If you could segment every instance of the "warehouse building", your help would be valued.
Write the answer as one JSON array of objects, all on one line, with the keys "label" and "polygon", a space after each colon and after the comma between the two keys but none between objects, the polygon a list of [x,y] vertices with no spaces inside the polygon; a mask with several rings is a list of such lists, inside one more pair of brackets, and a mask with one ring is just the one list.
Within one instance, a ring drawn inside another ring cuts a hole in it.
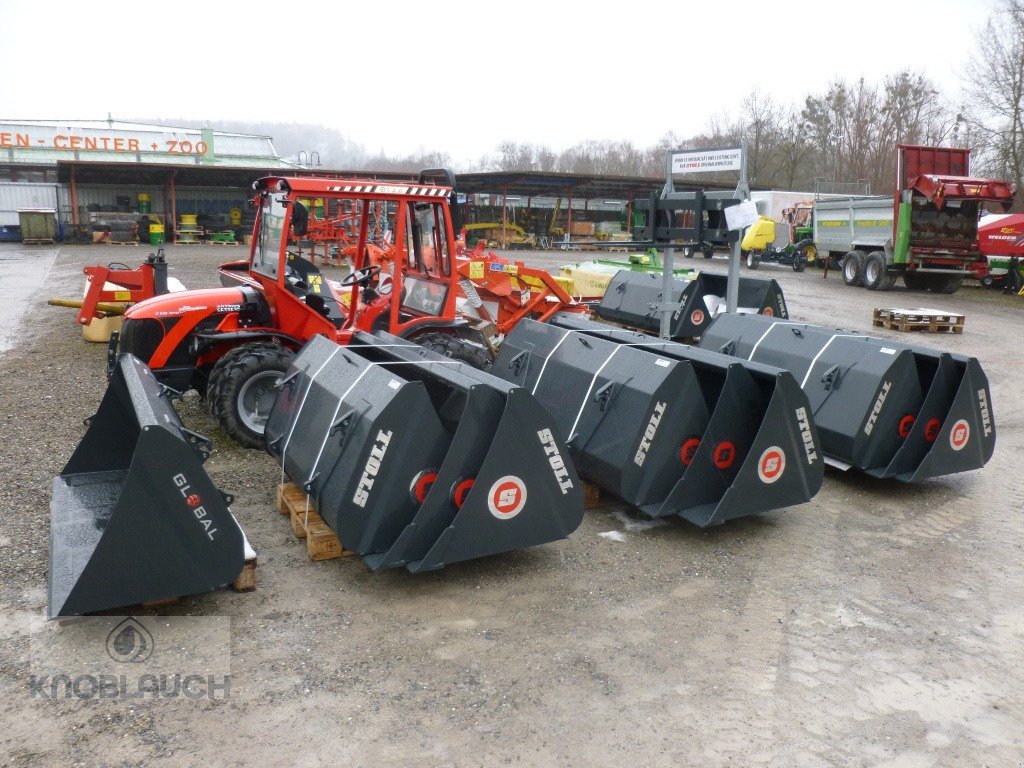
[{"label": "warehouse building", "polygon": [[206,216],[230,229],[232,223],[241,228],[249,185],[259,176],[298,168],[277,156],[271,137],[113,121],[0,120],[0,239],[20,240],[20,210],[52,211],[56,238],[83,241],[95,239],[98,234],[125,237],[133,227],[163,228],[170,239],[181,225],[181,216]]}]

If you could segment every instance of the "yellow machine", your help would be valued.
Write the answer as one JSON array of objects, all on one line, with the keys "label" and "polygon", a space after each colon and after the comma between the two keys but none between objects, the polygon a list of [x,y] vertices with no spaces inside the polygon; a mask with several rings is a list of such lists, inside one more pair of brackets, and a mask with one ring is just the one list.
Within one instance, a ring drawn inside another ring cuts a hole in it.
[{"label": "yellow machine", "polygon": [[759,216],[758,221],[748,228],[741,242],[741,250],[746,251],[763,251],[767,249],[768,245],[772,244],[776,237],[776,224],[774,220],[769,217],[763,216]]}]

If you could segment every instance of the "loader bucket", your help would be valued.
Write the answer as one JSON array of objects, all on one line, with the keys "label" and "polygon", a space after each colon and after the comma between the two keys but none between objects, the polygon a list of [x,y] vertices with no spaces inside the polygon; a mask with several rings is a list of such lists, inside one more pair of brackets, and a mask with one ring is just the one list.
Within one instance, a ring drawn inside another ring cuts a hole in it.
[{"label": "loader bucket", "polygon": [[403,566],[414,572],[438,568],[451,563],[565,538],[582,521],[582,489],[573,469],[559,459],[565,447],[544,438],[550,417],[524,391],[398,338],[357,333],[348,348],[319,337],[300,352],[285,378],[266,427],[267,449],[282,461],[283,470],[315,499],[318,510],[346,547],[357,552],[373,570]]},{"label": "loader bucket", "polygon": [[[652,497],[638,507],[651,516],[679,515],[701,526],[806,501],[816,493],[822,481],[822,461],[818,454],[816,434],[807,416],[806,398],[790,375],[763,365],[739,364],[728,357],[562,313],[551,319],[553,328],[582,336],[591,346],[600,341],[611,341],[623,348],[654,356],[664,363],[686,363],[698,382],[698,395],[677,394],[683,408],[695,409],[703,430],[689,435],[679,452],[687,459],[674,474],[665,476],[672,481],[668,496]],[[617,493],[607,482],[608,475],[598,475],[594,481]],[[658,429],[671,426],[669,419],[662,419]],[[635,379],[645,378],[636,374],[644,368],[634,368]]]},{"label": "loader bucket", "polygon": [[531,391],[551,413],[581,475],[636,507],[661,502],[685,471],[691,449],[687,442],[704,435],[710,415],[697,375],[688,361],[672,360],[644,350],[545,323],[521,321],[505,339],[491,371]]},{"label": "loader bucket", "polygon": [[904,459],[898,453],[886,474],[908,482],[980,468],[990,460],[995,448],[995,424],[988,381],[977,359],[935,352],[916,347],[913,352],[919,361],[927,360],[936,362],[936,372],[914,425],[914,430],[907,440],[908,446],[914,438],[917,449]]},{"label": "loader bucket", "polygon": [[761,317],[721,316],[702,337],[701,346],[792,370],[808,397],[828,460],[843,469],[853,466],[877,477],[895,476],[907,481],[983,467],[992,454],[995,436],[987,381],[976,359],[949,355],[884,339],[799,323],[784,323]]},{"label": "loader bucket", "polygon": [[423,382],[445,427],[452,435],[450,448],[428,483],[421,482],[418,496],[421,502],[416,514],[387,551],[364,558],[373,570],[404,565],[411,572],[429,571],[451,563],[547,543],[566,537],[583,521],[583,488],[563,442],[556,435],[551,415],[525,389],[384,332],[373,334],[355,333],[352,348],[376,363]]},{"label": "loader bucket", "polygon": [[326,523],[336,532],[346,548],[363,555],[386,550],[414,516],[419,505],[409,490],[419,476],[440,465],[451,442],[421,382],[410,381],[321,336],[314,337],[292,362],[265,427],[265,440],[268,451],[281,462],[283,472],[308,494]]},{"label": "loader bucket", "polygon": [[[596,310],[597,317],[656,334],[660,331],[660,315],[657,308],[662,296],[662,276],[654,273],[645,273],[623,270],[615,275]],[[710,324],[716,315],[725,309],[726,301],[727,276],[702,273],[691,279],[673,277],[671,301],[680,305],[671,318],[669,336],[673,339],[698,338]],[[781,288],[775,280],[741,277],[739,282],[738,305],[740,313],[757,313],[784,318],[788,316]]]},{"label": "loader bucket", "polygon": [[231,499],[215,486],[201,466],[210,450],[210,442],[184,429],[160,384],[146,365],[129,354],[119,359],[97,413],[87,421],[88,430],[52,487],[48,615],[50,619],[111,609],[164,598],[210,591],[231,583],[241,573],[245,558],[245,537],[227,506]]}]

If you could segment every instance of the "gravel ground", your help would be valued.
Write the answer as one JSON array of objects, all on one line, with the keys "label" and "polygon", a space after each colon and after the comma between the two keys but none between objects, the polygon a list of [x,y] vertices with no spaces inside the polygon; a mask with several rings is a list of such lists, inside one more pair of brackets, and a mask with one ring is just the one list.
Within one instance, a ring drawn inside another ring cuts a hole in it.
[{"label": "gravel ground", "polygon": [[[216,441],[207,469],[216,483],[236,495],[234,510],[259,554],[259,589],[253,593],[218,592],[184,599],[163,614],[230,616],[233,691],[229,701],[53,702],[29,698],[30,636],[45,618],[49,490],[105,390],[103,345],[85,344],[69,310],[47,307],[47,297],[81,292],[83,265],[114,260],[138,263],[147,250],[62,246],[46,281],[30,301],[18,346],[0,355],[5,388],[0,404],[3,525],[0,542],[0,765],[365,765],[428,763],[459,765],[930,766],[1012,766],[1024,764],[1024,610],[1021,606],[1022,485],[1015,457],[1023,448],[1021,380],[1023,301],[967,287],[954,297],[871,292],[843,287],[839,275],[764,266],[758,273],[781,280],[792,317],[870,332],[871,307],[931,304],[968,314],[963,336],[915,335],[914,342],[978,356],[990,379],[999,438],[994,459],[982,470],[910,486],[827,470],[823,491],[808,504],[704,531],[682,524],[643,527],[615,505],[588,513],[581,528],[566,541],[416,576],[394,572],[371,575],[356,557],[313,564],[272,506],[278,470],[268,456],[227,443],[194,394],[177,406],[184,424]],[[180,246],[167,249],[172,274],[191,288],[216,285],[215,265],[241,250]],[[560,265],[566,254],[519,253],[540,266]],[[695,265],[724,272],[722,257]],[[620,530],[620,541],[597,534]]]}]

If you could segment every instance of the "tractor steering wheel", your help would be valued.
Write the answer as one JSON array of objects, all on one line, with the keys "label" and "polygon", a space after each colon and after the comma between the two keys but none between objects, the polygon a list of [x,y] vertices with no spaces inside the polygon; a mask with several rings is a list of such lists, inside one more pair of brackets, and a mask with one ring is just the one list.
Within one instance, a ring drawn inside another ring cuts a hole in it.
[{"label": "tractor steering wheel", "polygon": [[380,274],[382,268],[377,265],[371,265],[361,269],[353,271],[342,280],[340,285],[344,287],[351,287],[355,284],[365,288],[373,278]]}]

